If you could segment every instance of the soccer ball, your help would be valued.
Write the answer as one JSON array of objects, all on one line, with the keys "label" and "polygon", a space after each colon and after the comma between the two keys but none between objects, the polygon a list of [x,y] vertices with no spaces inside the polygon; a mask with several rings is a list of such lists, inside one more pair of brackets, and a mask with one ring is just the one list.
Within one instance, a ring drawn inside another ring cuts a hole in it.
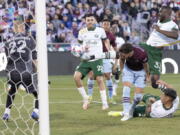
[{"label": "soccer ball", "polygon": [[71,45],[71,53],[76,57],[81,57],[83,55],[84,51],[83,47],[77,44],[75,45]]}]

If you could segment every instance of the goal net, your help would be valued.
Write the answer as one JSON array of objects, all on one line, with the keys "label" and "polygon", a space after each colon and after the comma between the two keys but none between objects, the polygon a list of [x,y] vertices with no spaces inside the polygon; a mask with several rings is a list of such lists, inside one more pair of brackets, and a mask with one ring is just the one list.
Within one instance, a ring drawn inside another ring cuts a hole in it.
[{"label": "goal net", "polygon": [[[41,74],[39,75],[37,64],[40,55],[38,51],[38,44],[35,39],[37,39],[36,23],[37,21],[35,17],[36,12],[35,9],[35,0],[0,0],[0,63],[0,118],[0,135],[33,135],[42,134],[39,130],[42,121],[39,118],[41,114],[39,110],[39,100],[41,100],[38,95],[41,88],[38,83],[43,84],[37,77],[37,73],[41,78]],[[47,106],[45,109],[48,110]]]}]

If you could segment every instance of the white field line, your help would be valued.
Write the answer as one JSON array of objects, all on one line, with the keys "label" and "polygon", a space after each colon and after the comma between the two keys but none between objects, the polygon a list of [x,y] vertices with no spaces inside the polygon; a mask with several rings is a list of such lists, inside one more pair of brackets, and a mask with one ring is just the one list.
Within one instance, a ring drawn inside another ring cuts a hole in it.
[{"label": "white field line", "polygon": [[[79,104],[83,103],[83,101],[50,101],[49,104]],[[99,101],[92,101],[92,103],[101,104],[103,103]],[[22,103],[25,105],[33,105],[33,103]],[[18,102],[14,104],[12,105],[21,105],[23,104]],[[0,106],[4,106],[6,104],[0,104]]]}]

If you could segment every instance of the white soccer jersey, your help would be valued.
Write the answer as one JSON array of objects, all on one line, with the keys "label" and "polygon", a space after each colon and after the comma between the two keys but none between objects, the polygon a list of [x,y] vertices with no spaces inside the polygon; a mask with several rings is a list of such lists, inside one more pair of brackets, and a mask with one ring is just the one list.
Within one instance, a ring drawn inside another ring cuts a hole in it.
[{"label": "white soccer jersey", "polygon": [[179,102],[179,97],[178,97],[173,101],[173,105],[172,108],[168,109],[168,110],[164,108],[162,103],[161,100],[159,100],[152,104],[151,109],[150,117],[151,116],[153,118],[159,118],[168,117],[168,116],[173,114],[178,108]]},{"label": "white soccer jersey", "polygon": [[79,41],[82,41],[83,48],[88,48],[87,54],[88,53],[90,55],[94,55],[98,53],[102,53],[103,51],[103,46],[102,39],[106,39],[106,37],[107,39],[106,34],[103,28],[97,27],[93,30],[89,30],[86,28],[84,28],[79,31],[78,38]]},{"label": "white soccer jersey", "polygon": [[[150,35],[147,41],[147,43],[148,45],[157,47],[160,46],[167,46],[172,45],[177,43],[173,43],[177,41],[176,39],[170,38],[159,32],[158,32],[154,29]],[[172,31],[174,29],[179,30],[178,25],[174,22],[172,20],[164,23],[160,23],[158,20],[157,24],[161,30],[170,31]]]},{"label": "white soccer jersey", "polygon": [[115,42],[117,45],[117,49],[119,49],[125,42],[125,40],[124,39],[120,37],[116,37],[116,41]]}]

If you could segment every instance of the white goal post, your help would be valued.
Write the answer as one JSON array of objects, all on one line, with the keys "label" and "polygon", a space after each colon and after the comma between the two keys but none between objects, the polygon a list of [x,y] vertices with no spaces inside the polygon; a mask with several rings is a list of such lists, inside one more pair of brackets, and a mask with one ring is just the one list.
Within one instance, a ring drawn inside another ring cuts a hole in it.
[{"label": "white goal post", "polygon": [[46,1],[44,0],[36,0],[35,6],[36,14],[35,12],[36,20],[36,31],[37,35],[36,36],[38,55],[38,80],[39,98],[39,104],[40,120],[39,131],[40,135],[48,135],[50,134],[49,123],[49,112],[48,87],[48,77],[47,58],[47,50],[46,31]]}]

